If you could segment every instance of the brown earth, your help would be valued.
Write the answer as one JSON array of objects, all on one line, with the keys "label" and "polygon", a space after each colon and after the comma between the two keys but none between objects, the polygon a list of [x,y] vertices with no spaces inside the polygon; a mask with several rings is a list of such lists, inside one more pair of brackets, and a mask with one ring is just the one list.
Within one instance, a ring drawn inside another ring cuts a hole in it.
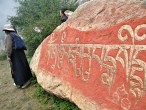
[{"label": "brown earth", "polygon": [[23,89],[19,89],[14,86],[13,85],[13,79],[11,77],[9,65],[7,61],[0,61],[0,110],[49,110],[47,106],[48,105],[44,105],[40,104],[36,98],[34,98],[34,94],[36,90],[37,89],[33,86],[35,85],[31,85],[27,88]]}]

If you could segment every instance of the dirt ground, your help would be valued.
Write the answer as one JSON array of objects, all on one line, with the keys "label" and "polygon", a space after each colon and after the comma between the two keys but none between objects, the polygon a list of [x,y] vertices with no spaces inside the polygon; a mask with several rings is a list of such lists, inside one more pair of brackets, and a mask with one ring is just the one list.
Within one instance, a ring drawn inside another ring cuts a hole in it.
[{"label": "dirt ground", "polygon": [[9,66],[7,61],[0,61],[0,110],[50,110],[47,107],[47,105],[44,105],[40,104],[36,98],[34,98],[34,95],[35,89],[34,85],[31,85],[27,88],[23,89],[19,89],[14,86],[13,85],[13,81],[11,77],[10,70]]}]

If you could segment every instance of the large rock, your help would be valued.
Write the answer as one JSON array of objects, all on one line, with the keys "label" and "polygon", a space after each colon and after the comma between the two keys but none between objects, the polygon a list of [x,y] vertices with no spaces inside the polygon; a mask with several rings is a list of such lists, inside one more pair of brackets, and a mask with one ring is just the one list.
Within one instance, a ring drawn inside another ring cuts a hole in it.
[{"label": "large rock", "polygon": [[146,2],[143,0],[92,0],[80,6],[70,17],[67,21],[55,29],[53,33],[46,38],[41,44],[36,51],[31,62],[31,68],[35,73],[38,81],[44,89],[45,88],[49,92],[53,93],[60,97],[66,98],[75,103],[80,109],[85,110],[146,110],[146,42]]}]

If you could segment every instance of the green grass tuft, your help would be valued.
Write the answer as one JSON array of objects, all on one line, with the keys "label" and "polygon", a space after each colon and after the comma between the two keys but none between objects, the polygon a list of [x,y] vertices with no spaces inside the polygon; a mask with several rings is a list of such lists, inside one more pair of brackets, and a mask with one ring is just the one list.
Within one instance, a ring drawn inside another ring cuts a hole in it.
[{"label": "green grass tuft", "polygon": [[50,94],[43,89],[37,82],[36,77],[34,77],[32,81],[32,84],[34,84],[36,88],[36,91],[34,95],[39,101],[41,104],[48,104],[48,107],[50,104],[50,109],[48,110],[80,110],[75,104],[70,102],[67,100],[59,98],[51,94]]},{"label": "green grass tuft", "polygon": [[2,60],[6,60],[7,58],[5,51],[0,51],[0,58],[1,62]]}]

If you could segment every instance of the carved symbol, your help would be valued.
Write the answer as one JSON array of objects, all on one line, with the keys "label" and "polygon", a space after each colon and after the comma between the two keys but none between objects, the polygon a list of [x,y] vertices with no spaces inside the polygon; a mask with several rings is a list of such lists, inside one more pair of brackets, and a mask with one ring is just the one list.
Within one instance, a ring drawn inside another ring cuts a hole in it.
[{"label": "carved symbol", "polygon": [[122,36],[122,32],[123,30],[127,30],[129,33],[131,35],[133,44],[134,44],[134,34],[133,30],[130,25],[124,25],[119,29],[118,33],[118,37],[122,42],[128,39],[128,35]]},{"label": "carved symbol", "polygon": [[128,98],[125,98],[121,99],[121,106],[123,110],[129,110],[131,106],[131,104]]},{"label": "carved symbol", "polygon": [[145,28],[146,30],[146,24],[144,24],[137,26],[135,29],[135,38],[137,41],[141,41],[146,39],[146,34],[142,35],[143,36],[138,36],[138,31],[143,28]]},{"label": "carved symbol", "polygon": [[126,90],[125,89],[124,83],[122,86],[117,88],[115,92],[113,94],[113,103],[120,104],[121,108],[124,110],[129,110],[131,106],[131,103],[129,99],[128,98],[128,94]]},{"label": "carved symbol", "polygon": [[141,29],[145,28],[146,30],[146,24],[141,24],[143,25],[138,25],[135,29],[134,31],[130,25],[125,25],[121,26],[121,27],[118,32],[118,38],[123,42],[128,39],[128,35],[127,34],[124,36],[122,36],[122,34],[123,30],[127,30],[129,33],[132,39],[133,44],[134,44],[134,40],[141,41],[146,39],[146,34],[144,34],[141,36],[138,35],[138,31]]}]

